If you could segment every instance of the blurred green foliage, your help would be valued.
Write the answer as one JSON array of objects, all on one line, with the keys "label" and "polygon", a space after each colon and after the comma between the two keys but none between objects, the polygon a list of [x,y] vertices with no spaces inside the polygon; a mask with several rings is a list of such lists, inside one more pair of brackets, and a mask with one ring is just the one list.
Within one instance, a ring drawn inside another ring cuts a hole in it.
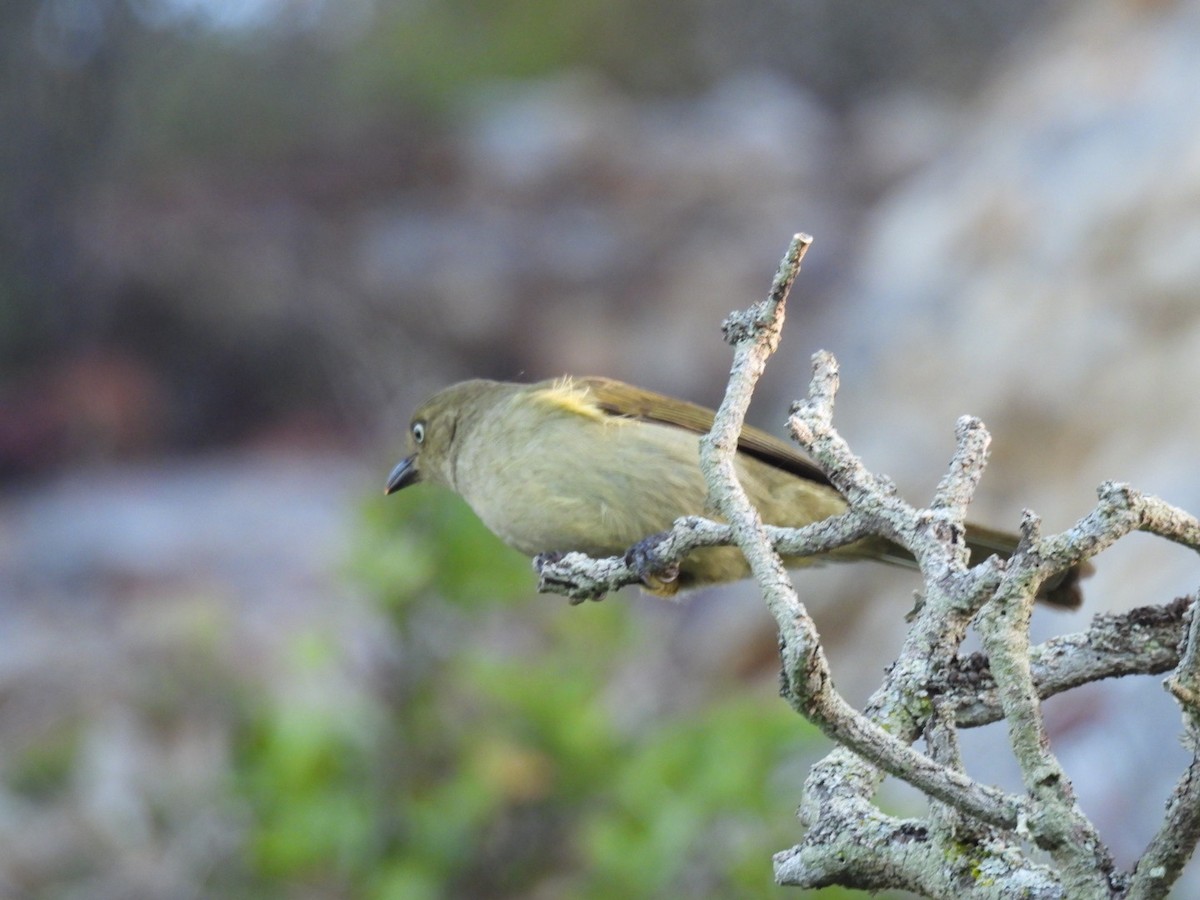
[{"label": "blurred green foliage", "polygon": [[[271,703],[250,717],[239,744],[237,789],[252,810],[250,874],[259,896],[292,896],[298,885],[321,895],[406,900],[447,897],[766,897],[782,893],[772,882],[770,856],[799,838],[794,812],[803,772],[790,764],[815,734],[779,700],[734,690],[699,709],[657,713],[649,672],[637,666],[649,649],[636,610],[623,596],[573,610],[551,600],[529,598],[533,579],[528,560],[500,545],[456,498],[435,489],[417,488],[401,499],[368,503],[350,571],[388,610],[399,654],[369,700],[315,712],[301,704]],[[318,668],[329,664],[318,642],[296,653],[303,664]]]},{"label": "blurred green foliage", "polygon": [[55,723],[27,746],[8,750],[9,759],[4,772],[4,785],[16,795],[30,801],[43,802],[68,790],[80,752],[81,724],[77,719],[66,719]]},{"label": "blurred green foliage", "polygon": [[639,32],[639,3],[605,0],[529,0],[480,3],[470,0],[445,0],[439,3],[411,4],[394,8],[379,17],[376,28],[366,35],[358,59],[344,69],[344,88],[352,95],[393,105],[398,97],[433,110],[457,101],[462,90],[501,79],[538,78],[565,68],[599,65],[613,55],[614,49]]}]

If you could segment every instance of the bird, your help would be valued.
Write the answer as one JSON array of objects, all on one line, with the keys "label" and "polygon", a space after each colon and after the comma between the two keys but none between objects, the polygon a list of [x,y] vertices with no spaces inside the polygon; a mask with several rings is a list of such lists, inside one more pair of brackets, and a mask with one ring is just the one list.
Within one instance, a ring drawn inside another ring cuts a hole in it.
[{"label": "bird", "polygon": [[[407,455],[389,472],[384,493],[390,495],[421,481],[441,485],[457,493],[499,540],[529,556],[577,551],[595,557],[622,555],[645,538],[668,530],[680,516],[707,516],[707,484],[699,466],[699,440],[710,430],[716,413],[705,407],[608,378],[566,376],[532,383],[472,379],[446,387],[421,404],[410,420]],[[734,462],[740,483],[766,524],[797,528],[847,511],[847,500],[802,450],[764,431],[746,425],[740,435]],[[645,579],[644,588],[664,596],[748,577],[749,567],[737,546],[698,548],[681,561],[677,575],[668,579]],[[915,568],[915,561],[907,549],[874,535],[819,556],[784,556],[787,567],[869,559]],[[968,523],[965,534],[973,565],[992,553],[1006,558],[1017,548],[1018,536]],[[1062,608],[1077,608],[1083,599],[1078,582],[1085,569],[1077,566],[1046,581],[1037,599]]]}]

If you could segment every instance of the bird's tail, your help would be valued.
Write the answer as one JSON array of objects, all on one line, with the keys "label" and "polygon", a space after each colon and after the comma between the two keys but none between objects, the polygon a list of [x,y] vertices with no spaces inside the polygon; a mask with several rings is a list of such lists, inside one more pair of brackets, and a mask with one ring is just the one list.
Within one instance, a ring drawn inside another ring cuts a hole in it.
[{"label": "bird's tail", "polygon": [[[1047,580],[1040,588],[1037,599],[1050,605],[1066,609],[1077,609],[1082,603],[1082,590],[1079,582],[1094,573],[1094,567],[1087,561],[1058,574]],[[979,526],[967,524],[966,542],[971,552],[971,565],[977,564],[993,554],[1006,559],[1015,551],[1019,540],[1016,535]]]},{"label": "bird's tail", "polygon": [[[1054,576],[1042,585],[1037,596],[1038,601],[1063,609],[1076,609],[1081,605],[1083,597],[1080,581],[1093,573],[1094,569],[1090,563],[1084,562]],[[1014,534],[968,524],[966,534],[966,542],[970,552],[970,565],[977,565],[992,554],[1007,559],[1015,550],[1020,539]],[[880,556],[885,561],[913,568],[915,563],[908,551],[891,544]]]}]

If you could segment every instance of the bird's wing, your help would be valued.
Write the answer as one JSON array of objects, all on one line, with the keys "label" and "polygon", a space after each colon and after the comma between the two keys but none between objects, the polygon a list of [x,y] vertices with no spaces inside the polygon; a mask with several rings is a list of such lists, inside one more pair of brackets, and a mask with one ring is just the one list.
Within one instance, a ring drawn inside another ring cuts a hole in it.
[{"label": "bird's wing", "polygon": [[[608,414],[679,427],[700,434],[710,431],[716,413],[708,408],[603,377],[580,377],[570,379],[573,385],[585,387],[599,408]],[[821,484],[830,485],[829,479],[811,460],[797,448],[770,434],[750,426],[745,426],[740,435],[738,448],[740,452],[780,469]]]}]

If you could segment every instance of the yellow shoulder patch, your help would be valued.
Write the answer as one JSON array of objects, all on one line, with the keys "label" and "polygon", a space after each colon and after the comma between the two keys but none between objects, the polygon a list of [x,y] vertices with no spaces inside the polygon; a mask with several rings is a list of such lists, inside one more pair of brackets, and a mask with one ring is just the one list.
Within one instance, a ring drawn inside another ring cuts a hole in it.
[{"label": "yellow shoulder patch", "polygon": [[541,402],[565,412],[591,419],[598,422],[609,422],[615,419],[600,408],[586,385],[577,384],[569,377],[563,377],[547,387],[537,391],[533,396]]}]

